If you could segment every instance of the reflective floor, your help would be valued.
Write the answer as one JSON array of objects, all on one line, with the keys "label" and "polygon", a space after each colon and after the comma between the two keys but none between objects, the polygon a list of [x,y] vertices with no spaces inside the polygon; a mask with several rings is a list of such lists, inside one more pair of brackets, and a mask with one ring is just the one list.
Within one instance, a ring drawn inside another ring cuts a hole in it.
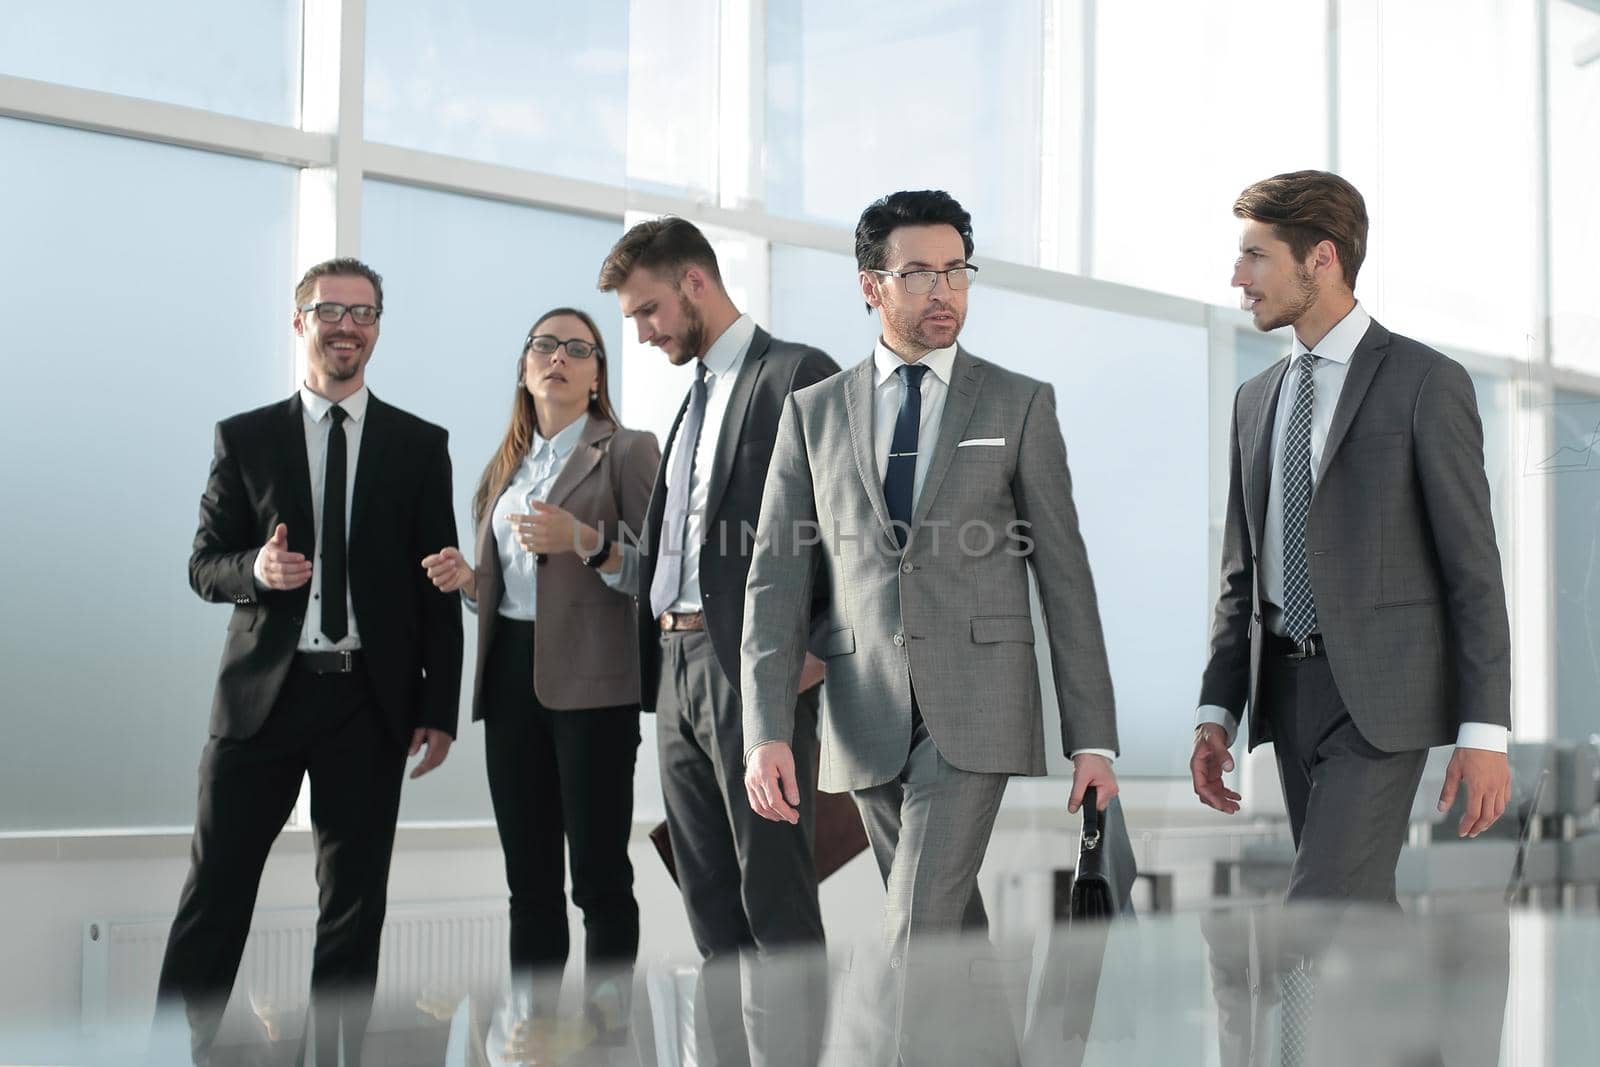
[{"label": "reflective floor", "polygon": [[[511,990],[454,988],[447,982],[417,989],[413,1006],[375,1011],[362,1058],[366,1064],[480,1065],[484,1064],[683,1065],[724,1062],[753,1048],[752,1062],[771,1064],[1196,1064],[1588,1064],[1600,1062],[1600,916],[1527,910],[1416,914],[1283,908],[1259,905],[1074,928],[1058,927],[1035,939],[994,945],[981,936],[922,943],[897,959],[863,946],[834,946],[827,961],[794,957],[704,974],[692,961],[643,961],[630,991],[605,982],[586,994],[571,983],[560,1001],[538,981]],[[0,1034],[0,1063],[186,1063],[182,1026],[151,1028],[148,1016],[69,1033],[33,1033],[13,1019]],[[305,1005],[260,1003],[243,993],[214,1063],[294,1063],[304,1023]]]}]

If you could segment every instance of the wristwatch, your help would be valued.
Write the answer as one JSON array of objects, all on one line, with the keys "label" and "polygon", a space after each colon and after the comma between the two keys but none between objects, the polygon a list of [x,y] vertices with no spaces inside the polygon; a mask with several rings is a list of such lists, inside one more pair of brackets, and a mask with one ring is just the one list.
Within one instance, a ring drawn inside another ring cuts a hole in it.
[{"label": "wristwatch", "polygon": [[[1219,730],[1223,729],[1216,723],[1212,722],[1205,722],[1198,724],[1195,728],[1196,740],[1206,740],[1208,736],[1206,732],[1208,728],[1214,727]],[[1223,737],[1224,742],[1226,742],[1226,735],[1224,732]]]},{"label": "wristwatch", "polygon": [[613,542],[602,534],[599,546],[596,552],[592,555],[584,557],[582,561],[585,566],[592,568],[598,568],[610,558]]}]

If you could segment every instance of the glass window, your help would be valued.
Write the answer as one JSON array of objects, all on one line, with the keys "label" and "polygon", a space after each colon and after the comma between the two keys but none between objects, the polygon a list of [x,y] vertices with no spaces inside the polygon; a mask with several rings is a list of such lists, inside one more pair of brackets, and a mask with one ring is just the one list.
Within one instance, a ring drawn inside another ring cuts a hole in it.
[{"label": "glass window", "polygon": [[899,189],[935,188],[950,191],[973,216],[978,260],[984,255],[1027,263],[1038,262],[1040,193],[1041,13],[1039,0],[1000,4],[969,0],[931,0],[914,8],[865,6],[848,0],[814,0],[767,6],[766,196],[772,213],[852,227],[870,201]]},{"label": "glass window", "polygon": [[1595,194],[1596,176],[1600,174],[1600,12],[1590,5],[1558,0],[1549,5],[1549,90],[1551,258],[1551,341],[1555,363],[1600,375],[1600,266],[1593,253],[1600,244],[1600,205]]},{"label": "glass window", "polygon": [[718,190],[719,153],[734,150],[733,139],[749,134],[728,123],[718,126],[719,56],[719,0],[674,0],[673,4],[634,0],[626,34],[629,58],[627,104],[627,176],[630,187],[674,193],[711,194]]},{"label": "glass window", "polygon": [[0,617],[0,688],[5,694],[7,745],[27,758],[9,760],[0,781],[0,830],[188,825],[194,816],[195,766],[203,746],[228,609],[197,600],[184,579],[218,419],[287,396],[292,384],[292,256],[295,173],[291,168],[0,118],[0,158],[30,160],[27,167],[0,167],[0,227],[13,254],[0,257],[0,287],[9,305],[0,411],[1,541],[19,564],[0,576],[0,599],[16,608]]},{"label": "glass window", "polygon": [[248,3],[218,3],[207,0],[165,0],[160,4],[106,3],[101,0],[54,0],[50,3],[6,4],[4,33],[0,33],[0,73],[209,110],[272,123],[294,124],[298,112],[301,39],[299,0],[254,0]]},{"label": "glass window", "polygon": [[623,183],[628,135],[629,0],[608,0],[562,5],[495,0],[453,6],[428,0],[367,0],[367,36],[365,134],[369,140],[616,185]]},{"label": "glass window", "polygon": [[876,311],[869,314],[860,293],[854,256],[775,244],[771,250],[772,329],[775,336],[814,346],[828,353],[844,369],[869,358],[880,332]]},{"label": "glass window", "polygon": [[1554,604],[1557,737],[1584,739],[1600,733],[1600,397],[1558,390],[1552,410],[1552,441],[1549,455],[1538,464],[1538,472],[1553,480]]},{"label": "glass window", "polygon": [[1238,305],[1229,280],[1238,245],[1238,224],[1230,210],[1240,191],[1251,182],[1288,170],[1324,166],[1327,161],[1326,0],[1287,0],[1266,9],[1247,0],[1197,4],[1183,0],[1139,0],[1096,4],[1091,274],[1102,278],[1224,305]]},{"label": "glass window", "polygon": [[[620,320],[615,297],[595,290],[598,267],[621,231],[617,223],[371,180],[363,186],[363,258],[385,277],[383,338],[367,379],[376,395],[450,430],[458,539],[467,557],[476,563],[470,501],[479,477],[506,431],[523,341],[540,314],[554,307],[573,306],[589,312],[599,324],[608,353],[609,389],[614,402],[621,396]],[[475,653],[475,628],[467,625],[460,736],[449,757],[455,773],[429,777],[403,794],[402,820],[477,819],[492,816],[482,765],[482,730],[470,723],[470,686]],[[649,813],[659,797],[654,759],[640,760],[639,811]]]},{"label": "glass window", "polygon": [[[1147,320],[994,289],[973,290],[963,344],[977,355],[1052,384],[1073,480],[1073,494],[1093,571],[1116,693],[1122,754],[1117,767],[1125,775],[1184,776],[1190,752],[1192,712],[1205,659],[1207,631],[1216,582],[1216,564],[1208,549],[1207,333],[1202,327]],[[1047,655],[1039,656],[1047,724],[1057,721]],[[1052,770],[1065,771],[1064,758],[1049,745]]]},{"label": "glass window", "polygon": [[1538,142],[1533,5],[1491,0],[1466,0],[1448,5],[1383,3],[1379,0],[1352,0],[1341,4],[1340,170],[1365,194],[1372,233],[1357,292],[1373,314],[1400,333],[1477,351],[1526,358],[1537,333]]}]

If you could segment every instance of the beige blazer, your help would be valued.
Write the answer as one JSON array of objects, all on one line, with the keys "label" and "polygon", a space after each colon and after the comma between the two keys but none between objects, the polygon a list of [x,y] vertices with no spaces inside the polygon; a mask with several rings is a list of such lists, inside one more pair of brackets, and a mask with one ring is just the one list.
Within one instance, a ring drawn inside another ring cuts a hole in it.
[{"label": "beige blazer", "polygon": [[[597,571],[584,565],[580,556],[571,552],[549,555],[538,572],[534,660],[534,690],[540,702],[549,709],[568,710],[637,704],[640,698],[635,596],[607,586]],[[647,508],[660,456],[655,436],[647,432],[623,429],[592,413],[583,435],[554,483],[547,501],[572,513],[579,521],[602,530],[612,541],[635,543]],[[499,618],[498,607],[505,587],[490,517],[486,515],[476,534],[477,648],[472,703],[474,721],[482,718],[485,669]],[[504,490],[504,484],[496,489],[489,508]]]}]

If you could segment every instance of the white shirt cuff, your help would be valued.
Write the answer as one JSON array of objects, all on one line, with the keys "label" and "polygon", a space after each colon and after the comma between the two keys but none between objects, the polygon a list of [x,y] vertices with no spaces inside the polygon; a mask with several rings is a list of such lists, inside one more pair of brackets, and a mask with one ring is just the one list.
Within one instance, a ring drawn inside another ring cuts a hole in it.
[{"label": "white shirt cuff", "polygon": [[266,590],[269,588],[262,571],[262,564],[264,552],[258,551],[254,559],[252,570],[254,581],[258,592]]},{"label": "white shirt cuff", "polygon": [[1226,708],[1214,705],[1201,705],[1196,712],[1195,727],[1208,723],[1212,723],[1222,726],[1225,732],[1227,745],[1231,746],[1235,739],[1239,724],[1238,718]]},{"label": "white shirt cuff", "polygon": [[1075,758],[1079,755],[1086,754],[1100,756],[1104,758],[1109,762],[1115,762],[1115,754],[1112,750],[1097,748],[1082,748],[1071,752],[1071,758]]},{"label": "white shirt cuff", "polygon": [[1460,725],[1456,744],[1457,748],[1470,748],[1502,753],[1508,752],[1509,730],[1496,724],[1468,721]]}]

